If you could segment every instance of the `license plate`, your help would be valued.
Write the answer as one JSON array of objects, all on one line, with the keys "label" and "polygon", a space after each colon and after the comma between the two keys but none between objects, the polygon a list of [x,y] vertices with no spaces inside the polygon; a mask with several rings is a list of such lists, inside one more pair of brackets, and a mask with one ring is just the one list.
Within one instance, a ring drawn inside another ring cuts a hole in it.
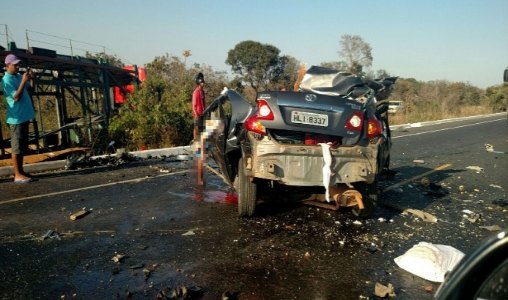
[{"label": "license plate", "polygon": [[307,112],[293,111],[291,113],[291,121],[294,123],[304,124],[308,125],[321,126],[325,127],[328,126],[328,115],[324,114],[311,113]]}]

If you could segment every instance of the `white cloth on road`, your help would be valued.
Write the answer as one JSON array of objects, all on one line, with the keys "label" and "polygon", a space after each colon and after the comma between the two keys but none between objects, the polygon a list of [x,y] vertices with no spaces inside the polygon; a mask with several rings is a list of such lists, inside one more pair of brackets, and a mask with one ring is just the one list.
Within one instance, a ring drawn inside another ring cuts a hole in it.
[{"label": "white cloth on road", "polygon": [[401,268],[411,273],[430,281],[437,282],[443,282],[446,272],[452,270],[464,256],[465,254],[451,246],[434,244],[425,242],[420,242],[402,255],[394,259],[395,263]]}]

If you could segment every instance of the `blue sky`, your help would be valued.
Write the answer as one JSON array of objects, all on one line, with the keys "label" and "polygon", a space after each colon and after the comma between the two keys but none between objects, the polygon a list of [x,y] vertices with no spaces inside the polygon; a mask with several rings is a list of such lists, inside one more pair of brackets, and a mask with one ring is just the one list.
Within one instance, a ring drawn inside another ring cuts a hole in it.
[{"label": "blue sky", "polygon": [[[168,1],[94,0],[80,1],[48,0],[42,1],[24,0],[15,2],[10,6],[2,5],[0,12],[0,24],[8,24],[10,37],[21,47],[26,47],[25,29],[106,46],[106,52],[113,52],[128,63],[142,65],[165,53],[180,56],[183,50],[191,49],[192,55],[187,61],[209,64],[217,70],[231,70],[224,62],[228,51],[241,41],[253,40],[274,45],[281,50],[281,54],[291,55],[308,66],[327,61],[339,61],[340,37],[345,34],[359,35],[372,46],[373,70],[384,69],[391,74],[424,81],[435,80],[464,81],[483,88],[502,83],[502,72],[508,65],[508,0],[474,0],[384,1],[366,0],[362,1],[322,0],[291,1],[263,0],[240,1],[216,0]],[[29,39],[67,45],[65,41],[29,32]],[[52,48],[64,54],[68,49],[32,41],[33,46]],[[72,47],[101,52],[99,47],[76,43]],[[5,35],[0,35],[0,45],[5,45]],[[1,34],[6,30],[0,27]]]}]

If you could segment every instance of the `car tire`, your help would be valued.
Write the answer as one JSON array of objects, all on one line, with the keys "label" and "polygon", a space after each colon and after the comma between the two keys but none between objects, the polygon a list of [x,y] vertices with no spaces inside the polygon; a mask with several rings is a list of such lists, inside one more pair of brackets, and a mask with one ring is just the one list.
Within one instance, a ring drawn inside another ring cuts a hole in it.
[{"label": "car tire", "polygon": [[245,167],[243,162],[243,158],[240,158],[238,165],[237,185],[238,201],[238,213],[240,217],[249,217],[254,215],[255,210],[256,206],[257,194],[257,187],[256,183],[252,182],[245,174]]},{"label": "car tire", "polygon": [[378,186],[377,180],[370,184],[364,183],[358,183],[357,188],[362,195],[363,205],[364,203],[364,209],[360,209],[356,206],[352,207],[352,213],[356,216],[362,218],[367,218],[371,217],[376,209],[377,205],[378,195]]}]

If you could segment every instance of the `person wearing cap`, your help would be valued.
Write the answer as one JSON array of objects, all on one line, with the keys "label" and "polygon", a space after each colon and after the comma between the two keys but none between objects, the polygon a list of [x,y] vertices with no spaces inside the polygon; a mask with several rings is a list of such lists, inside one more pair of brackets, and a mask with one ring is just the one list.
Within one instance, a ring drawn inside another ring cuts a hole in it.
[{"label": "person wearing cap", "polygon": [[192,99],[192,106],[194,122],[194,128],[193,135],[195,141],[198,135],[199,125],[199,120],[203,113],[205,104],[205,95],[204,86],[205,82],[203,73],[199,72],[197,75],[195,80],[196,86],[193,92]]},{"label": "person wearing cap", "polygon": [[5,65],[6,71],[2,79],[4,95],[7,102],[7,117],[6,121],[9,126],[11,134],[12,161],[14,173],[14,183],[28,183],[34,180],[23,170],[23,156],[28,149],[28,144],[29,122],[33,120],[35,116],[33,105],[28,90],[32,76],[32,72],[28,67],[26,72],[22,76],[19,72],[19,65],[21,60],[13,54],[8,54],[5,58]]}]

